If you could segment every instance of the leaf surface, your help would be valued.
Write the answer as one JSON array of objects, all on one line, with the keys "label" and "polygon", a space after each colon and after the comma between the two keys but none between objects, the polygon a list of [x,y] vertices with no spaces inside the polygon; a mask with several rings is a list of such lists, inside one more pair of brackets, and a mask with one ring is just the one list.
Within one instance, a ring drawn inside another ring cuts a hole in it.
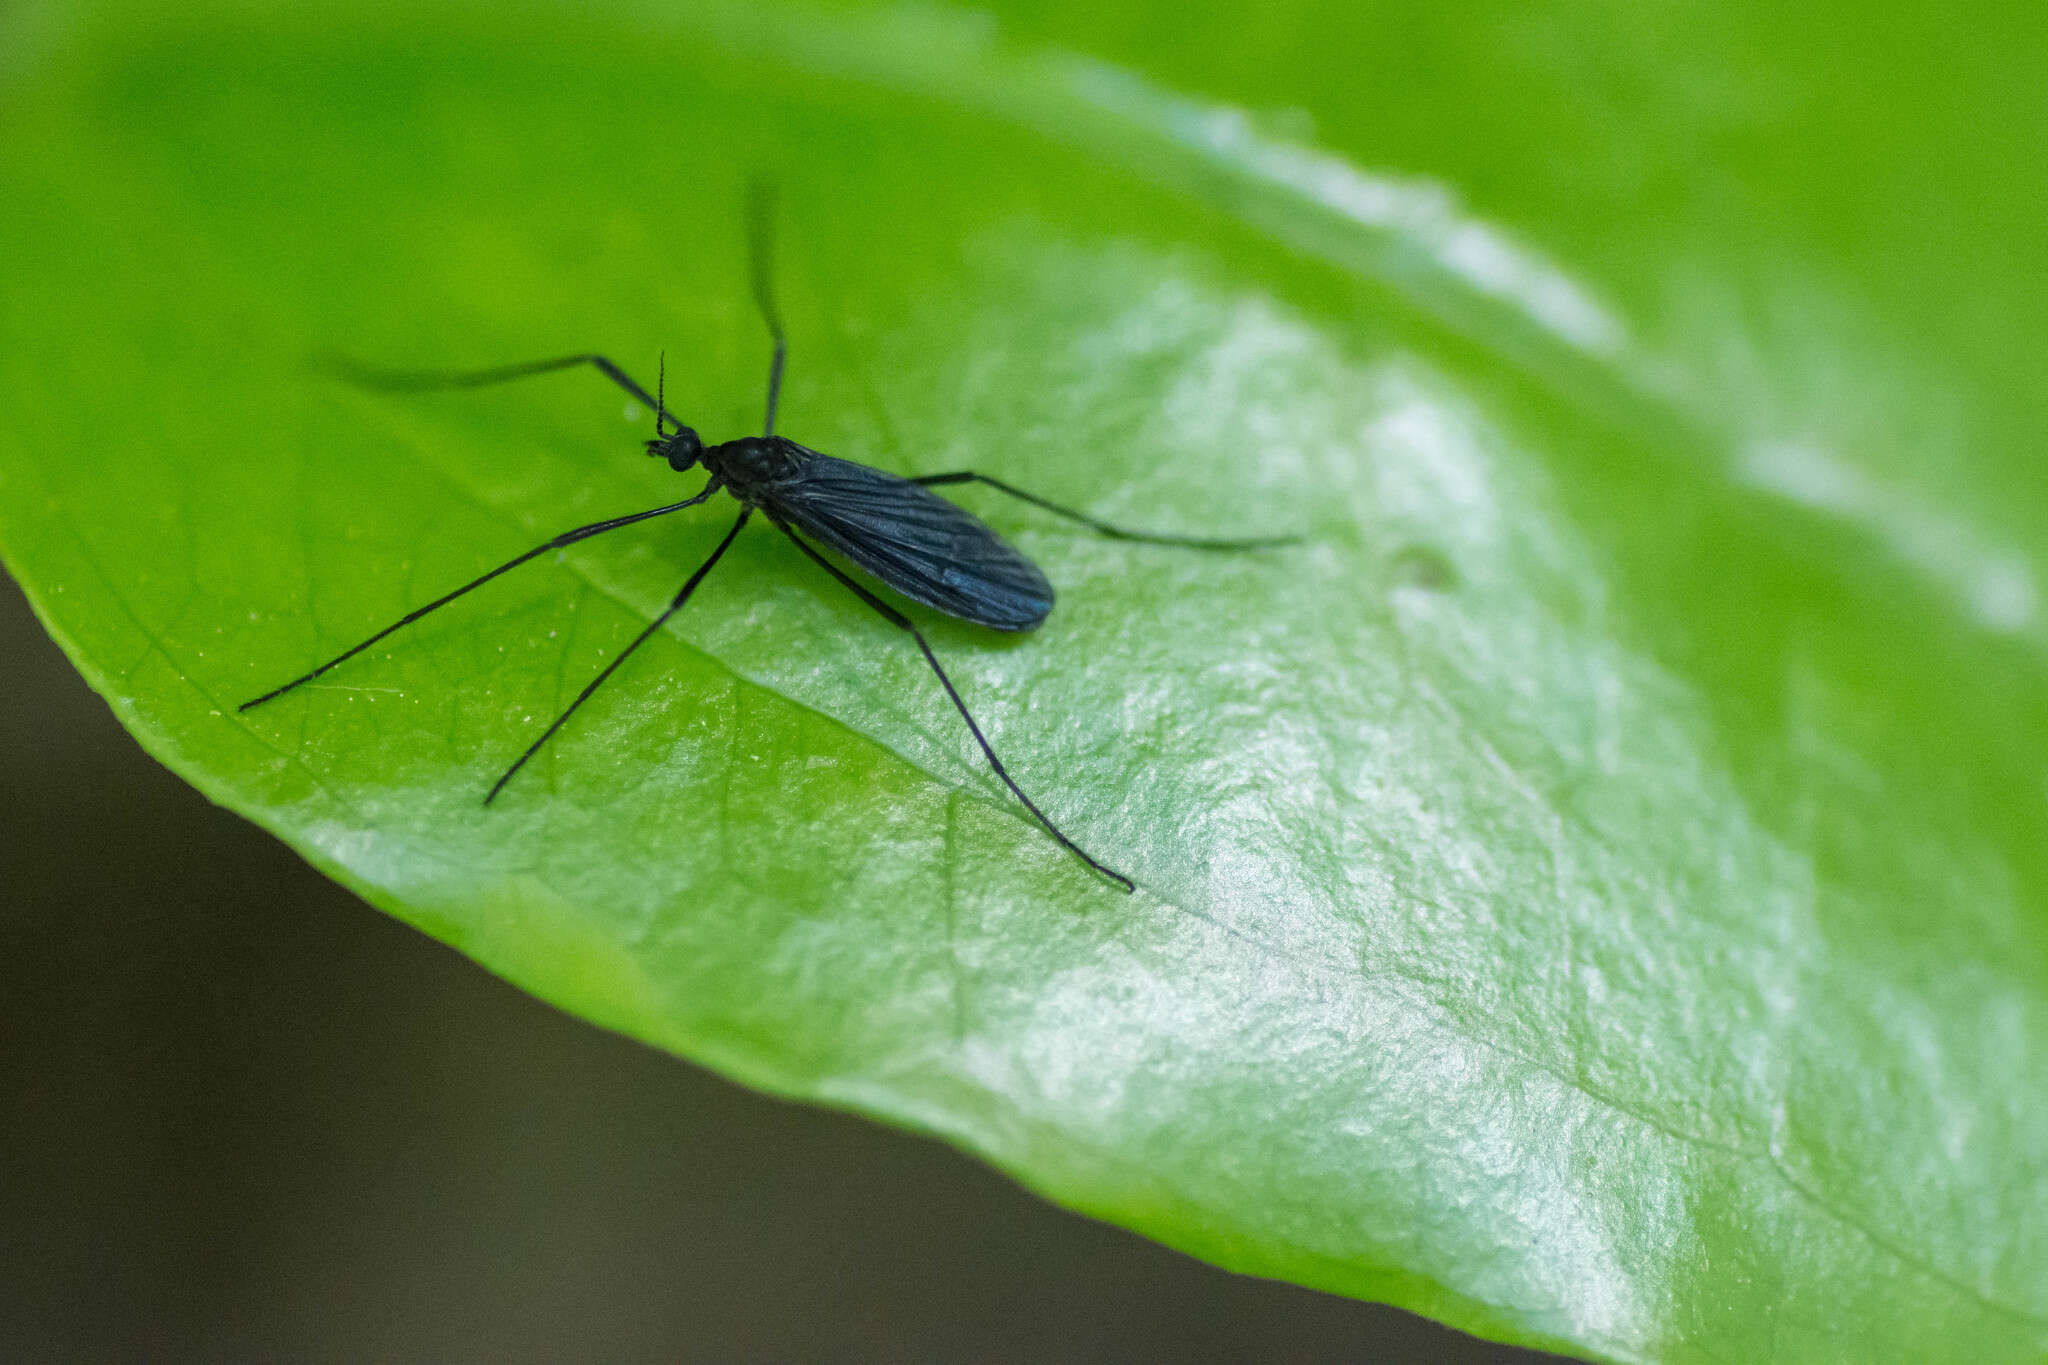
[{"label": "leaf surface", "polygon": [[[1034,7],[995,21],[938,10],[638,4],[609,11],[205,3],[177,15],[114,4],[16,10],[0,31],[0,548],[55,636],[151,753],[369,898],[559,1006],[771,1089],[942,1134],[1063,1202],[1235,1268],[1406,1305],[1483,1335],[1622,1360],[2035,1359],[2048,1349],[2048,626],[2043,620],[2042,193],[2016,170],[2047,46],[1932,42],[1912,15],[1785,19],[1732,11],[1701,27],[1625,9],[1271,7],[1200,26],[1159,5]],[[1088,875],[1006,798],[908,643],[766,530],[744,534],[714,578],[486,811],[488,785],[670,597],[728,526],[727,504],[551,553],[271,706],[235,706],[555,532],[694,492],[638,450],[650,417],[587,372],[450,395],[358,393],[305,364],[330,346],[387,365],[486,365],[599,348],[648,381],[665,351],[668,401],[714,440],[756,429],[767,349],[746,289],[741,187],[760,168],[783,183],[781,287],[794,347],[780,427],[810,446],[907,474],[975,468],[1114,521],[1189,534],[1306,533],[1298,549],[1217,556],[1104,540],[981,490],[960,493],[1052,577],[1060,605],[1022,640],[941,622],[929,634],[1015,775],[1077,840],[1139,881],[1129,899]]]}]

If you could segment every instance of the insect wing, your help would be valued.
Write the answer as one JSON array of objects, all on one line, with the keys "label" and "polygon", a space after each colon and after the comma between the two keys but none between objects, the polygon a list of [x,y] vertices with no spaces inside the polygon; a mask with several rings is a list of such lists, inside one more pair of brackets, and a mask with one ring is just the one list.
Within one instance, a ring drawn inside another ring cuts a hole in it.
[{"label": "insect wing", "polygon": [[801,478],[779,485],[773,493],[773,510],[908,598],[958,618],[1002,630],[1029,630],[1043,622],[1054,602],[1053,589],[1039,568],[970,513],[919,485],[880,470],[828,456],[815,455]]}]

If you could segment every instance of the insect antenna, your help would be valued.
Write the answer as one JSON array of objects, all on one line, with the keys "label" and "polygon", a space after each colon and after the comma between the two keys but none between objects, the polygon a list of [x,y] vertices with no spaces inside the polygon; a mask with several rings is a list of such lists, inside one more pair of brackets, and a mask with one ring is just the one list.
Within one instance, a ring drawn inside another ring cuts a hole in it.
[{"label": "insect antenna", "polygon": [[755,300],[771,337],[773,349],[767,390],[763,436],[773,436],[787,349],[783,326],[772,288],[774,237],[775,188],[772,182],[756,176],[749,184],[749,235],[751,278]]},{"label": "insect antenna", "polygon": [[655,410],[657,439],[665,439],[666,434],[663,429],[663,420],[666,415],[665,408],[665,348],[660,354],[658,365],[658,380]]}]

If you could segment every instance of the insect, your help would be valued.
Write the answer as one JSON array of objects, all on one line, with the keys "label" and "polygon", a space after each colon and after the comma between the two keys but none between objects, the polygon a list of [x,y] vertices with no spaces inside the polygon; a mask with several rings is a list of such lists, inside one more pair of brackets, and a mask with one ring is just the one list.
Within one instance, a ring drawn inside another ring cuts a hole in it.
[{"label": "insect", "polygon": [[484,799],[486,806],[637,649],[677,614],[757,512],[791,541],[802,554],[892,625],[911,636],[996,775],[1052,838],[1096,872],[1129,893],[1135,883],[1085,851],[1053,822],[1011,776],[916,624],[821,552],[830,549],[903,597],[962,620],[1002,631],[1025,632],[1042,624],[1054,605],[1055,592],[1039,567],[969,512],[929,491],[933,487],[976,482],[1116,539],[1211,550],[1243,550],[1292,543],[1299,538],[1210,539],[1143,533],[1120,528],[980,473],[967,470],[906,478],[818,452],[774,433],[787,352],[785,333],[772,288],[772,207],[767,189],[757,184],[750,198],[751,284],[772,344],[763,433],[711,445],[665,409],[665,358],[654,396],[604,355],[586,353],[474,371],[393,371],[334,361],[346,378],[373,390],[410,391],[480,387],[583,366],[590,366],[654,413],[655,433],[644,449],[680,474],[699,466],[710,476],[701,491],[686,499],[567,530],[413,611],[302,675],[240,705],[244,713],[321,676],[402,628],[552,549],[703,504],[723,489],[741,504],[738,516],[716,548],[689,576],[667,607],[618,653],[497,780]]}]

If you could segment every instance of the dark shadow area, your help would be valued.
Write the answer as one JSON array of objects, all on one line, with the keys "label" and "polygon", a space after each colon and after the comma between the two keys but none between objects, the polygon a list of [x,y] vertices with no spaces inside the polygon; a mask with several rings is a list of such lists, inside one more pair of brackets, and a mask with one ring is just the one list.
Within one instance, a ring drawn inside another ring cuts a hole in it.
[{"label": "dark shadow area", "polygon": [[1062,1212],[943,1146],[846,1116],[769,1100],[539,1004],[330,884],[269,836],[211,804],[142,754],[61,657],[9,582],[0,591],[0,773],[0,1359],[580,1360],[959,1359],[1536,1361],[1548,1357],[1487,1345],[1399,1311],[1223,1273],[1111,1227]]}]

